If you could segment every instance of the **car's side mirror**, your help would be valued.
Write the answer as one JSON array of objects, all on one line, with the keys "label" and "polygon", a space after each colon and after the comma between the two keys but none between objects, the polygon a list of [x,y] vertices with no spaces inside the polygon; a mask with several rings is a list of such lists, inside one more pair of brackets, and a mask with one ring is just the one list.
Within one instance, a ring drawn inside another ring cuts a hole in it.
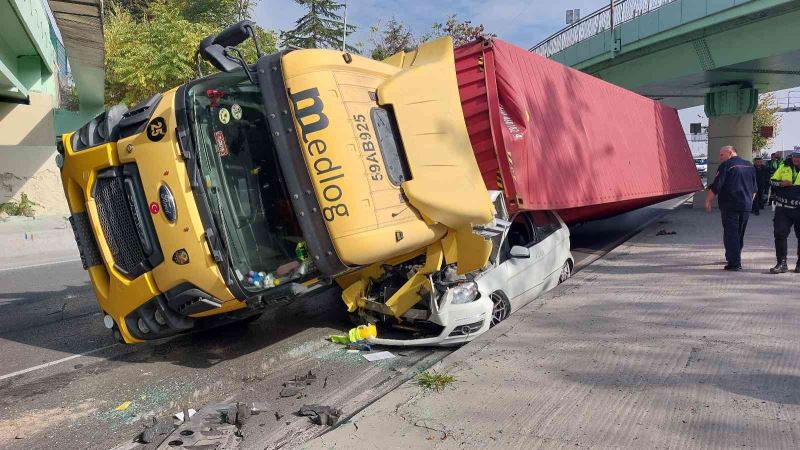
[{"label": "car's side mirror", "polygon": [[512,258],[530,258],[530,251],[527,247],[521,246],[515,246],[510,249],[510,253],[509,253]]}]

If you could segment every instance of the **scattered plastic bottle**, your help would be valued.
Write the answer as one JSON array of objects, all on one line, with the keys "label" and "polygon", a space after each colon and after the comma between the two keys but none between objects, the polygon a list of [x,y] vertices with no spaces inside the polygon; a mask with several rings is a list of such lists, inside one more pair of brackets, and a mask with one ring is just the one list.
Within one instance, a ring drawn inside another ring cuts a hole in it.
[{"label": "scattered plastic bottle", "polygon": [[302,262],[308,259],[309,255],[307,247],[305,241],[300,241],[296,246],[295,251],[297,259]]}]

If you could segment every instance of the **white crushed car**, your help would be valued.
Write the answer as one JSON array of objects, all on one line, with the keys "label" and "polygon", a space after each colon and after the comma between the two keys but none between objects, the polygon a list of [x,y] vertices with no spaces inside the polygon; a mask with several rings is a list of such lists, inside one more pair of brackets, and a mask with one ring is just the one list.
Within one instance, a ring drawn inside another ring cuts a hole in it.
[{"label": "white crushed car", "polygon": [[[569,230],[557,214],[550,211],[522,211],[513,216],[502,232],[492,239],[495,243],[489,265],[481,272],[458,276],[454,268],[450,267],[433,275],[431,282],[435,292],[402,316],[402,321],[398,322],[386,317],[373,316],[363,319],[378,322],[382,325],[377,338],[370,339],[371,343],[395,346],[450,346],[469,342],[509,316],[513,312],[570,277],[574,264],[570,249]],[[398,267],[396,277],[404,279],[403,271],[414,271],[413,267]],[[390,283],[376,285],[381,289],[389,289]],[[389,273],[384,278],[395,276]]]}]

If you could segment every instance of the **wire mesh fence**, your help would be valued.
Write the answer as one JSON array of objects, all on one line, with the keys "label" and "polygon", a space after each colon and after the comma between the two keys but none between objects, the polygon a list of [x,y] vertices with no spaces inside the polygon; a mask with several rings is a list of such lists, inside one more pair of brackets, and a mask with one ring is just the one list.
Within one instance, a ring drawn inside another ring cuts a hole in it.
[{"label": "wire mesh fence", "polygon": [[613,13],[613,22],[611,4],[566,27],[529,49],[531,51],[546,57],[549,57],[577,43],[602,33],[612,27],[626,22],[677,0],[619,0],[614,2]]}]

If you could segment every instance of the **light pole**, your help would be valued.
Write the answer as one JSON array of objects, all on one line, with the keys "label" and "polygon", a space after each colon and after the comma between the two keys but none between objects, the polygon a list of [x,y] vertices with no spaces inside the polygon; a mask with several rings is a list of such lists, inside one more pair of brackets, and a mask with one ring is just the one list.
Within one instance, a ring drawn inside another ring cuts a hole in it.
[{"label": "light pole", "polygon": [[613,33],[614,25],[614,0],[610,0],[610,28],[612,31]]},{"label": "light pole", "polygon": [[347,24],[347,0],[345,0],[344,3],[343,27],[343,31],[342,52],[346,51],[346,38],[347,34],[346,30]]}]

